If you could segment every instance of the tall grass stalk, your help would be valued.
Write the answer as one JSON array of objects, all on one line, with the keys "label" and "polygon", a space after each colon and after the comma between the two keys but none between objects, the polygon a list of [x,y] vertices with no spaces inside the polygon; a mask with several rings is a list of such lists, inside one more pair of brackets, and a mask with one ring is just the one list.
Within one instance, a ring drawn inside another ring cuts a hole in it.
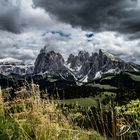
[{"label": "tall grass stalk", "polygon": [[39,86],[32,84],[31,88],[32,87],[30,91],[28,91],[26,87],[21,88],[20,91],[16,92],[17,97],[13,100],[4,102],[5,93],[2,93],[1,89],[0,91],[0,139],[3,140],[88,140],[92,139],[99,140],[103,140],[106,138],[101,137],[97,132],[93,131],[87,131],[75,126],[74,127],[72,123],[70,123],[69,119],[64,116],[61,109],[58,107],[57,103],[52,100],[44,100],[40,98],[40,95]]}]

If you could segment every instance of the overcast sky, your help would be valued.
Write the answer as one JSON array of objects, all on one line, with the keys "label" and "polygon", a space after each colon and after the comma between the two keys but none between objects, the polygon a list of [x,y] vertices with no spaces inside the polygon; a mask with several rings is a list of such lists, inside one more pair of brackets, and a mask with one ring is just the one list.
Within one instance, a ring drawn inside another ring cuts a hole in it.
[{"label": "overcast sky", "polygon": [[132,61],[140,64],[140,0],[0,0],[0,59],[9,57],[17,59],[22,60],[28,63],[34,62],[41,48],[46,45],[48,46],[48,50],[54,50],[62,53],[66,57],[71,53],[76,53],[80,50],[86,50],[90,52],[94,52],[100,50],[98,49],[103,49],[112,53],[128,61]]}]

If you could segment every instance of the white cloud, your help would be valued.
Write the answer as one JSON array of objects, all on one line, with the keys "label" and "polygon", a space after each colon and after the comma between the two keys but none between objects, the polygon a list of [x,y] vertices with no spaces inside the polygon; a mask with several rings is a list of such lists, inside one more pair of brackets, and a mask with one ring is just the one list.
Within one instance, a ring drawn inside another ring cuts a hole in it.
[{"label": "white cloud", "polygon": [[[95,36],[90,39],[86,37],[86,35],[88,31],[83,31],[80,27],[78,28],[73,28],[71,25],[63,23],[59,21],[58,21],[51,16],[42,9],[38,8],[34,9],[33,6],[32,0],[22,0],[20,4],[20,21],[22,24],[24,28],[22,28],[22,32],[20,34],[16,34],[5,31],[0,30],[0,57],[2,58],[11,57],[16,59],[20,59],[25,61],[28,62],[34,61],[41,48],[46,45],[48,46],[48,50],[53,50],[57,51],[61,53],[66,57],[71,53],[77,54],[79,50],[86,50],[90,52],[94,52],[100,50],[98,49],[103,49],[113,53],[128,61],[132,61],[131,60],[135,62],[140,63],[140,48],[139,50],[140,41],[139,39],[135,40],[129,40],[123,35],[119,33],[115,32],[104,32],[96,33],[93,35]],[[71,35],[69,37],[61,36],[61,34],[57,33],[52,33],[52,31],[61,32],[67,35]]]},{"label": "white cloud", "polygon": [[79,31],[72,33],[71,38],[71,39],[66,41],[64,40],[60,40],[51,36],[50,38],[46,38],[49,40],[48,46],[48,50],[55,50],[59,52],[60,52],[66,56],[67,56],[71,53],[77,54],[79,50],[85,50],[91,53],[93,52],[97,52],[99,49],[103,49],[114,54],[123,59],[127,61],[133,61],[137,63],[139,63],[139,47],[140,41],[139,39],[135,40],[129,40],[124,36],[119,33],[115,32],[105,32],[95,33],[95,34],[92,40],[88,41],[89,40],[85,37],[86,31]]}]

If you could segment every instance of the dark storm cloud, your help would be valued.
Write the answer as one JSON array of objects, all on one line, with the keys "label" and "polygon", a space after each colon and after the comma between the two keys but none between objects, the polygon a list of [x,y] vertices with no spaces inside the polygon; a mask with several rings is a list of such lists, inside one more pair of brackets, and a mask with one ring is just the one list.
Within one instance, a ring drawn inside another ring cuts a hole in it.
[{"label": "dark storm cloud", "polygon": [[10,31],[8,32],[19,33],[20,31],[20,25],[17,20],[18,14],[13,12],[12,13],[8,13],[5,15],[0,15],[0,29]]},{"label": "dark storm cloud", "polygon": [[59,19],[74,26],[80,26],[85,29],[104,30],[116,30],[122,32],[126,32],[130,33],[139,31],[140,29],[140,11],[139,0],[34,0],[35,5],[38,6],[45,8],[46,10],[47,11],[54,15]]},{"label": "dark storm cloud", "polygon": [[13,3],[11,3],[12,1],[11,2],[7,0],[3,1],[5,0],[1,0],[0,3],[0,29],[10,31],[8,32],[19,33],[20,31],[20,24],[19,20],[20,16],[19,18],[19,13],[20,11],[18,6],[20,5],[15,6],[11,4]]}]

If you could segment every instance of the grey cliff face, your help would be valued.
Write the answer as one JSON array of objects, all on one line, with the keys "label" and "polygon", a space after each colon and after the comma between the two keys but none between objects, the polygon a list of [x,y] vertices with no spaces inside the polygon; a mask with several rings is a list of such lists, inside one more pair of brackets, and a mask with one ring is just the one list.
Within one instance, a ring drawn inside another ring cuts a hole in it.
[{"label": "grey cliff face", "polygon": [[84,51],[80,51],[78,55],[76,56],[75,56],[72,54],[70,54],[69,58],[68,56],[67,64],[68,66],[69,64],[70,68],[77,70],[77,68],[84,64],[84,62],[86,62],[89,58],[90,56],[88,52]]},{"label": "grey cliff face", "polygon": [[98,72],[105,73],[106,73],[112,70],[117,72],[118,71],[140,71],[140,66],[132,63],[128,63],[120,59],[109,53],[102,50],[99,50],[99,53],[92,53],[91,56],[88,52],[84,51],[80,51],[76,56],[72,54],[70,54],[67,60],[64,60],[63,56],[59,53],[57,53],[53,51],[48,52],[46,47],[40,51],[40,53],[37,58],[35,64],[34,74],[40,73],[48,72],[52,74],[59,74],[66,75],[70,74],[74,75],[77,79],[81,79],[84,77],[88,77],[88,80],[93,80]]},{"label": "grey cliff face", "polygon": [[48,52],[47,54],[45,49],[47,48],[45,48],[41,50],[39,55],[38,56],[36,60],[35,65],[34,73],[36,74],[41,72],[43,73],[47,71],[53,74],[53,73],[56,74],[54,73],[59,73],[65,70],[64,63],[65,62],[63,56],[61,54],[57,53],[56,53],[53,51]]},{"label": "grey cliff face", "polygon": [[74,77],[75,80],[80,80],[85,78],[90,81],[97,77],[98,73],[102,74],[107,73],[114,73],[122,71],[140,71],[140,66],[136,64],[129,62],[129,63],[122,60],[109,53],[99,49],[99,53],[95,53],[89,54],[89,53],[85,51],[81,51],[76,55],[70,54],[67,60],[65,60],[61,54],[53,51],[48,51],[46,47],[44,47],[40,52],[36,60],[34,65],[25,65],[24,63],[18,62],[0,62],[0,73],[6,75],[8,75],[12,73],[21,75],[28,74],[40,74],[47,73],[53,75],[60,75],[65,78],[70,76]]}]

